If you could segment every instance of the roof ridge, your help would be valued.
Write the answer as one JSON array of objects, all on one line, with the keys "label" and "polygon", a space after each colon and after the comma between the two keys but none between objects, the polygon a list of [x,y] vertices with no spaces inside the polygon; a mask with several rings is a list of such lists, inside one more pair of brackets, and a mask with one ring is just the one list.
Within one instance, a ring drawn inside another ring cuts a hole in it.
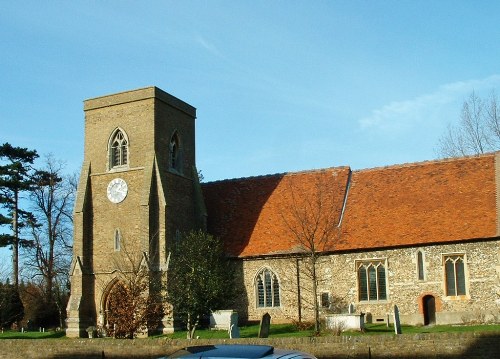
[{"label": "roof ridge", "polygon": [[491,157],[499,153],[500,155],[500,151],[495,151],[476,155],[472,155],[457,157],[450,157],[438,159],[426,160],[415,162],[407,162],[405,163],[380,166],[370,168],[356,169],[352,172],[362,172],[377,171],[389,169],[393,169],[415,167],[424,166],[428,165],[453,162],[468,160],[474,160],[472,159]]},{"label": "roof ridge", "polygon": [[435,164],[452,162],[490,157],[500,153],[500,151],[491,152],[475,155],[471,155],[459,157],[450,157],[438,159],[425,160],[421,161],[387,165],[368,168],[357,169],[353,169],[348,165],[329,167],[304,170],[260,175],[242,177],[238,177],[218,180],[202,183],[202,185],[213,184],[246,180],[271,178],[281,176],[292,176],[310,173],[317,173],[332,170],[351,170],[356,173],[365,172],[385,170],[404,168],[423,166]]},{"label": "roof ridge", "polygon": [[225,179],[213,181],[202,183],[202,185],[213,184],[217,184],[227,182],[231,182],[245,180],[260,179],[271,178],[280,176],[284,177],[285,176],[292,176],[310,173],[316,173],[325,172],[329,170],[349,170],[351,166],[338,166],[336,167],[330,167],[314,169],[305,170],[289,172],[284,172],[271,174],[257,175],[256,176],[240,177]]}]

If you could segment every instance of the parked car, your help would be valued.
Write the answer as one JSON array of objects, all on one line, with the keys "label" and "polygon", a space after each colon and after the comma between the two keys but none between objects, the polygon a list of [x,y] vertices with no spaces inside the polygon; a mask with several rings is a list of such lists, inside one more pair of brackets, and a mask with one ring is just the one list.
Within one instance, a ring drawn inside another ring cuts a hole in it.
[{"label": "parked car", "polygon": [[260,358],[275,359],[316,359],[316,357],[310,354],[294,350],[281,349],[277,349],[272,346],[266,345],[252,345],[230,344],[223,344],[219,345],[191,346],[177,351],[168,357],[159,358],[157,359],[174,358],[217,358],[232,359],[256,359]]}]

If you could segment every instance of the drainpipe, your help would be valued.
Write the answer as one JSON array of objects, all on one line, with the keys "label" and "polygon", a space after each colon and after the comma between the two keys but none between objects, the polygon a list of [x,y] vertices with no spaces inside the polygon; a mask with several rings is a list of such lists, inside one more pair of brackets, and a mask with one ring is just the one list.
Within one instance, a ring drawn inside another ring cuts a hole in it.
[{"label": "drainpipe", "polygon": [[299,262],[299,258],[296,258],[296,270],[297,290],[297,299],[298,315],[298,319],[299,323],[302,322],[301,305],[301,300],[300,281],[300,273]]}]

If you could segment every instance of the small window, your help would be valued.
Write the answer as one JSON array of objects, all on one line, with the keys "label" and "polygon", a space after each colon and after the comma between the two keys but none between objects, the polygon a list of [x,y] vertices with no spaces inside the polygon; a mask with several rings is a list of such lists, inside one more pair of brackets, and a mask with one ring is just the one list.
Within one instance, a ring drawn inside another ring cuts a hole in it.
[{"label": "small window", "polygon": [[258,307],[280,307],[280,288],[279,281],[276,275],[269,269],[265,268],[266,269],[261,270],[256,277],[256,285],[257,297],[256,299]]},{"label": "small window", "polygon": [[358,295],[360,301],[379,301],[387,299],[387,294],[386,273],[384,261],[378,260],[373,261],[365,261],[357,263],[358,279]]},{"label": "small window", "polygon": [[171,138],[169,146],[169,165],[170,169],[174,170],[179,173],[183,172],[182,171],[182,160],[180,144],[179,136],[177,132],[175,132]]},{"label": "small window", "polygon": [[321,299],[320,301],[321,307],[326,309],[330,308],[330,295],[328,292],[324,292],[322,293],[321,294]]},{"label": "small window", "polygon": [[466,295],[465,274],[465,264],[463,255],[447,255],[443,257],[444,261],[445,280],[446,286],[446,296],[457,296]]},{"label": "small window", "polygon": [[128,163],[128,141],[126,136],[124,132],[117,128],[111,137],[108,150],[109,154],[109,169],[126,166]]},{"label": "small window", "polygon": [[422,251],[419,250],[417,253],[417,272],[418,280],[423,281],[425,276],[424,275],[424,262],[423,255]]},{"label": "small window", "polygon": [[119,229],[117,229],[115,230],[114,239],[114,250],[116,251],[120,251],[121,249],[121,235]]}]

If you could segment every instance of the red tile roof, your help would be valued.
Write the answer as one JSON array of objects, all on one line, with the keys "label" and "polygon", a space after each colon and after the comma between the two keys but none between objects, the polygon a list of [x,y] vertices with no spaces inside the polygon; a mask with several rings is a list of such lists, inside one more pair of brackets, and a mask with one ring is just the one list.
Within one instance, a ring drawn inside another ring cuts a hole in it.
[{"label": "red tile roof", "polygon": [[[299,203],[296,209],[304,209],[312,203],[309,199],[318,197],[318,193],[323,191],[328,214],[337,222],[342,217],[341,236],[333,241],[331,246],[320,250],[354,250],[439,243],[493,237],[497,236],[497,220],[495,174],[495,154],[463,158],[393,166],[351,172],[348,167],[220,181],[202,184],[208,215],[208,231],[222,238],[229,254],[237,257],[259,256],[295,252],[301,249],[291,231],[296,225],[287,225],[294,217],[291,202]],[[317,184],[326,181],[327,185],[319,192]],[[343,202],[347,194],[347,198],[342,218]]]}]

